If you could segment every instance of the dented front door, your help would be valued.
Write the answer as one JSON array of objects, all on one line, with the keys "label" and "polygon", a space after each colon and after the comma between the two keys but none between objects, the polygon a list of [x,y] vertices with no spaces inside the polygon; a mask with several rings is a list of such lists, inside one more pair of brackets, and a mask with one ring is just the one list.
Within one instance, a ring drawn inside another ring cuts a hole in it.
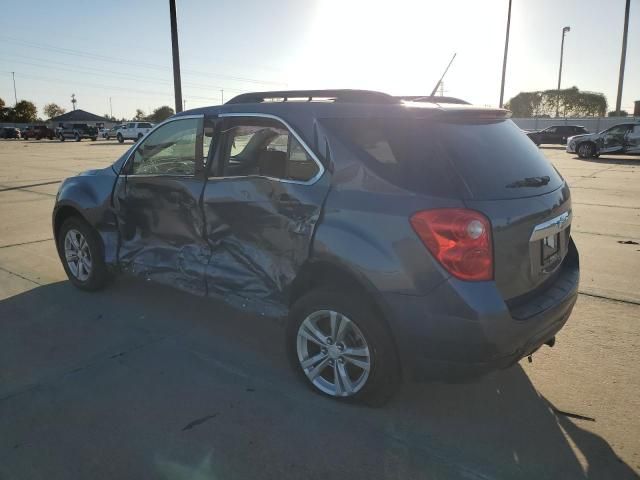
[{"label": "dented front door", "polygon": [[[308,257],[313,236],[329,186],[328,175],[314,153],[296,137],[288,127],[278,122],[266,122],[243,118],[225,121],[217,155],[218,171],[211,172],[203,191],[203,208],[206,227],[205,236],[211,250],[211,256],[205,272],[207,287],[209,294],[251,311],[276,316],[284,314],[288,306],[289,288],[297,273]],[[244,125],[249,129],[251,138],[230,137]],[[243,171],[239,161],[241,157],[251,165],[251,158],[256,159],[255,166]],[[224,168],[230,161],[234,164],[231,170]],[[262,129],[273,128],[273,133]]]},{"label": "dented front door", "polygon": [[204,224],[199,201],[203,188],[202,117],[179,117],[161,126],[145,138],[132,154],[117,182],[113,196],[115,212],[118,220],[119,238],[118,262],[124,271],[167,284],[195,293],[204,294],[206,290],[204,271],[209,258],[209,250],[203,235]]}]

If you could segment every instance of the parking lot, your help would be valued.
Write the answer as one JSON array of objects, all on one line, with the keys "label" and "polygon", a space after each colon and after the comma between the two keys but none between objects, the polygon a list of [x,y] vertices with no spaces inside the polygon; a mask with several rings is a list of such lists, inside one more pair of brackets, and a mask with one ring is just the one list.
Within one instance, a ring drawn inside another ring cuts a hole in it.
[{"label": "parking lot", "polygon": [[558,146],[543,146],[542,150],[571,184],[574,214],[572,231],[581,255],[581,293],[571,319],[559,335],[554,348],[543,347],[529,364],[525,359],[512,368],[466,384],[409,384],[385,407],[377,409],[331,401],[311,392],[289,368],[284,354],[282,326],[275,321],[249,316],[228,306],[136,280],[118,279],[101,293],[86,293],[73,288],[66,280],[52,241],[51,212],[60,180],[83,170],[107,166],[129,147],[113,141],[76,142],[0,140],[0,479],[136,478],[197,479],[262,478],[478,478],[637,478],[640,468],[640,275],[640,157],[605,156],[583,161]]}]

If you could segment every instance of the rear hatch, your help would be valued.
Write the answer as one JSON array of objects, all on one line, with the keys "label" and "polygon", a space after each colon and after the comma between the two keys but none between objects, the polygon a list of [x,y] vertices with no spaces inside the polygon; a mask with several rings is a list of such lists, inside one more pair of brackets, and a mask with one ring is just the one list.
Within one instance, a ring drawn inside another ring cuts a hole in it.
[{"label": "rear hatch", "polygon": [[403,117],[336,119],[329,121],[330,128],[359,147],[364,161],[376,173],[395,184],[419,194],[460,199],[468,208],[483,213],[491,221],[494,259],[494,278],[503,298],[507,300],[529,293],[551,278],[558,269],[568,250],[571,209],[569,190],[561,176],[528,137],[500,110],[466,109],[421,113],[419,109],[407,108]]}]

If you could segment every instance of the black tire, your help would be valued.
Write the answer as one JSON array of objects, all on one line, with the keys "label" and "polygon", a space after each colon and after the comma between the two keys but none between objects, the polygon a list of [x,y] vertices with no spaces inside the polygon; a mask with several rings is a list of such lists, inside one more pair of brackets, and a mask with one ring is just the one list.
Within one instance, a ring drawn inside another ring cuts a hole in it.
[{"label": "black tire", "polygon": [[81,137],[77,132],[74,136],[74,138],[76,142],[80,142],[81,141]]},{"label": "black tire", "polygon": [[97,139],[97,137],[91,137],[92,142],[93,141],[96,141]]},{"label": "black tire", "polygon": [[576,151],[578,154],[579,158],[590,158],[596,156],[596,149],[594,144],[590,142],[584,142],[576,146]]},{"label": "black tire", "polygon": [[138,134],[137,139],[137,141],[140,141],[141,138],[142,140],[143,134],[139,133],[141,134]]},{"label": "black tire", "polygon": [[[95,291],[104,287],[108,279],[108,272],[104,260],[104,256],[102,244],[97,233],[86,221],[79,217],[75,216],[65,220],[59,230],[57,237],[57,246],[60,258],[64,269],[71,283],[79,289],[90,291]],[[75,230],[81,233],[86,240],[90,254],[91,266],[91,271],[87,279],[82,280],[75,276],[70,267],[65,257],[65,240],[67,233],[71,230]]]},{"label": "black tire", "polygon": [[62,142],[66,141],[65,140],[65,138],[63,134],[60,134],[59,136],[59,140]]},{"label": "black tire", "polygon": [[124,141],[124,139],[122,135],[120,134],[117,135],[117,140],[119,143],[123,143]]},{"label": "black tire", "polygon": [[[371,307],[371,301],[359,295],[348,294],[325,288],[321,288],[309,292],[296,301],[290,311],[286,335],[286,345],[291,364],[307,385],[315,392],[334,399],[346,401],[361,401],[371,406],[380,406],[387,402],[399,387],[401,378],[398,357],[388,328]],[[297,347],[299,327],[313,312],[332,310],[345,316],[354,323],[363,335],[369,348],[370,368],[368,376],[364,384],[355,394],[348,396],[336,396],[323,391],[308,378],[300,364]]]}]

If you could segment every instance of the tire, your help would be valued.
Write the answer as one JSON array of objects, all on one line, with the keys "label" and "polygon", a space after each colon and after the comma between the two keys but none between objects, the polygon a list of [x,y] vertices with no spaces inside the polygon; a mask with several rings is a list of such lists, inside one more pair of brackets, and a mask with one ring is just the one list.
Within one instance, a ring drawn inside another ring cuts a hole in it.
[{"label": "tire", "polygon": [[576,151],[578,154],[579,158],[588,158],[592,157],[596,155],[596,150],[594,144],[590,142],[583,142],[576,147]]},{"label": "tire", "polygon": [[[58,252],[65,271],[72,284],[81,290],[94,291],[103,288],[108,280],[108,273],[105,265],[102,244],[96,231],[85,221],[79,217],[73,216],[64,221],[57,235]],[[81,257],[76,253],[74,258],[74,252],[82,251]],[[72,258],[76,259],[75,263]]]},{"label": "tire", "polygon": [[[369,306],[371,302],[364,298],[327,289],[316,289],[302,296],[291,308],[286,333],[287,350],[293,367],[313,391],[335,399],[353,401],[362,401],[372,406],[378,406],[387,402],[399,387],[400,381],[399,362],[391,336],[382,320]],[[334,316],[336,327],[333,333],[337,338],[331,339],[331,312],[339,314]],[[317,335],[309,334],[308,325],[313,326]],[[349,381],[336,381],[336,372],[342,380],[346,377]],[[303,366],[302,362],[314,359],[309,365]],[[353,351],[354,355],[348,355],[346,351]]]},{"label": "tire", "polygon": [[144,134],[139,133],[141,134],[138,134],[137,139],[136,141],[140,141],[142,139],[143,135]]},{"label": "tire", "polygon": [[122,135],[120,134],[117,135],[117,140],[119,143],[123,143],[124,141],[124,139]]},{"label": "tire", "polygon": [[81,140],[81,136],[77,133],[75,133],[74,138],[76,142],[80,142]]},{"label": "tire", "polygon": [[62,142],[66,141],[65,140],[65,138],[63,134],[60,134],[59,136],[59,140]]},{"label": "tire", "polygon": [[91,137],[92,142],[93,141],[96,141],[97,139],[97,137]]}]

